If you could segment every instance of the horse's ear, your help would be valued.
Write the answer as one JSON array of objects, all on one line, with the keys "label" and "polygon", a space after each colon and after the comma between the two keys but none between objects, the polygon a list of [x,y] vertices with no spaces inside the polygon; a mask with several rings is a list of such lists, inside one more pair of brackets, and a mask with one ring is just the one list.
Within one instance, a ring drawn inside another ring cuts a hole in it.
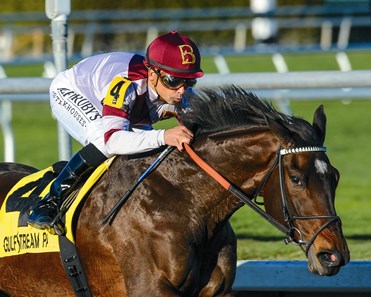
[{"label": "horse's ear", "polygon": [[294,144],[294,140],[292,135],[290,131],[283,125],[276,120],[272,119],[268,117],[265,117],[267,123],[271,130],[279,140],[284,148],[289,148],[293,146]]},{"label": "horse's ear", "polygon": [[326,129],[326,116],[324,112],[324,109],[323,105],[320,105],[316,110],[314,114],[313,123],[313,127],[317,134],[319,139],[319,145],[323,145],[325,139]]}]

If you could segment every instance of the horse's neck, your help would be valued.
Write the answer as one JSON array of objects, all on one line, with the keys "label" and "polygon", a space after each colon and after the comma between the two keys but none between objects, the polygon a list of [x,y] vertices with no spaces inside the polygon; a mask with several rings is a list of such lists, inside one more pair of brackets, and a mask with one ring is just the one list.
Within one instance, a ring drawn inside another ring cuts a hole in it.
[{"label": "horse's neck", "polygon": [[[196,227],[191,231],[207,228],[208,236],[212,236],[229,218],[233,213],[243,205],[241,201],[231,195],[221,186],[212,181],[212,178],[187,157],[186,152],[181,152],[174,151],[155,172],[146,181],[147,192],[148,198],[142,193],[142,199],[130,199],[129,203],[138,205],[129,207],[138,209],[151,202],[154,197],[159,197],[158,207],[164,204],[172,204],[176,200],[179,218],[185,218],[185,222],[192,221]],[[210,165],[232,183],[243,188],[247,192],[253,191],[259,183],[268,167],[276,149],[277,144],[270,133],[266,132],[231,134],[225,137],[206,138],[194,144],[196,152]],[[104,192],[108,192],[112,196],[122,197],[122,185],[128,186],[152,163],[151,159],[128,160],[123,157],[116,159],[111,169],[110,176],[105,178],[106,183]],[[105,199],[106,211],[110,210],[113,206],[112,199]],[[108,179],[119,181],[121,183],[111,183]],[[136,196],[141,194],[137,191],[132,195]],[[106,186],[110,187],[109,192]],[[161,207],[157,210],[161,212]]]},{"label": "horse's neck", "polygon": [[199,147],[200,155],[213,167],[228,180],[238,186],[243,186],[244,191],[251,191],[261,181],[271,162],[279,146],[277,138],[268,130],[254,130],[249,133],[243,133],[243,129],[239,131],[233,131],[230,135],[223,133],[221,138],[213,137],[205,140],[203,144]]},{"label": "horse's neck", "polygon": [[[264,175],[272,161],[275,153],[278,147],[278,142],[270,131],[263,130],[250,133],[234,133],[228,137],[219,138],[215,137],[205,139],[196,149],[204,160],[221,174],[229,181],[240,187],[246,192],[253,193],[263,179]],[[231,215],[243,205],[239,199],[231,195],[224,189],[221,186],[216,189],[210,187],[210,177],[205,177],[204,187],[209,187],[210,195],[203,196],[203,206],[209,210],[208,223],[209,227],[216,226],[223,220],[228,220]]]}]

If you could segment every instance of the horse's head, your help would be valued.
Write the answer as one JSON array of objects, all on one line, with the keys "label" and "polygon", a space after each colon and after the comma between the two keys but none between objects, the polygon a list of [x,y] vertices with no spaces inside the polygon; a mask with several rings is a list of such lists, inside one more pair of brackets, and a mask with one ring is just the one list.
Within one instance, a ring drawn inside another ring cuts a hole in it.
[{"label": "horse's head", "polygon": [[313,126],[302,120],[292,123],[282,122],[276,119],[267,118],[268,125],[273,133],[278,139],[283,149],[279,157],[281,163],[273,173],[264,188],[264,199],[266,211],[291,230],[291,239],[300,245],[306,253],[309,261],[309,269],[314,273],[322,275],[335,275],[341,267],[349,262],[349,251],[343,235],[340,218],[336,214],[334,202],[336,189],[340,176],[338,170],[332,166],[322,146],[325,138],[326,118],[322,105],[315,111]]}]

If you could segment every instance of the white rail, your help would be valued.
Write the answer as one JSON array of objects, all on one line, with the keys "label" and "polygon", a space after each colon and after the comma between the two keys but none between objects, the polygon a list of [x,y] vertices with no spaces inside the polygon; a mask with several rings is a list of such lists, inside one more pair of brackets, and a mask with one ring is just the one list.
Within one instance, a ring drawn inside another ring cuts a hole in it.
[{"label": "white rail", "polygon": [[348,71],[344,72],[336,71],[311,71],[301,72],[271,73],[240,73],[218,74],[209,74],[199,81],[199,86],[208,86],[213,87],[228,84],[236,84],[249,89],[294,89],[317,88],[336,88],[371,87],[371,71],[367,70],[358,70],[356,71]]},{"label": "white rail", "polygon": [[[238,85],[248,89],[294,89],[317,88],[354,88],[371,87],[371,70],[354,70],[352,71],[312,71],[296,72],[278,73],[274,72],[250,73],[207,74],[203,78],[199,79],[197,87],[215,87],[230,84]],[[49,78],[5,78],[0,80],[0,93],[3,98],[3,94],[27,94],[48,93],[48,89],[51,81]]]}]

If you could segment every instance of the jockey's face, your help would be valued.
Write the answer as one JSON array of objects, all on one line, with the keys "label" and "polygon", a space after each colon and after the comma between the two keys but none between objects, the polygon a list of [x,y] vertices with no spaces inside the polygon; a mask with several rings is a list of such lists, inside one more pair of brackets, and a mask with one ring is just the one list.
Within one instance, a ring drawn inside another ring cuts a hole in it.
[{"label": "jockey's face", "polygon": [[182,97],[186,91],[186,89],[189,85],[187,80],[182,81],[180,80],[178,86],[172,86],[168,84],[174,81],[168,81],[169,78],[171,79],[172,77],[166,77],[167,75],[165,72],[157,70],[155,71],[150,67],[148,75],[148,81],[149,85],[160,97],[163,100],[167,103],[172,105],[178,103],[182,100]]}]

